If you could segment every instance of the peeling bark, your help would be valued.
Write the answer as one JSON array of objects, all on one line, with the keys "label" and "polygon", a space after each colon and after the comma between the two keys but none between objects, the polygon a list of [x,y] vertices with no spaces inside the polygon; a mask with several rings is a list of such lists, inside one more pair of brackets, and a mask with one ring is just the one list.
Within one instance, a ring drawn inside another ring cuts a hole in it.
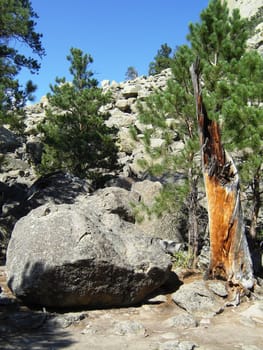
[{"label": "peeling bark", "polygon": [[233,161],[229,154],[224,150],[221,140],[219,124],[215,121],[208,118],[207,113],[202,98],[199,80],[199,62],[197,61],[190,68],[196,102],[196,108],[199,128],[199,132],[202,155],[202,168],[205,186],[208,206],[210,244],[210,265],[208,273],[208,277],[213,278],[220,278],[245,288],[252,288],[254,284],[252,262],[245,234],[245,228],[240,200],[240,195],[239,178],[237,170]]}]

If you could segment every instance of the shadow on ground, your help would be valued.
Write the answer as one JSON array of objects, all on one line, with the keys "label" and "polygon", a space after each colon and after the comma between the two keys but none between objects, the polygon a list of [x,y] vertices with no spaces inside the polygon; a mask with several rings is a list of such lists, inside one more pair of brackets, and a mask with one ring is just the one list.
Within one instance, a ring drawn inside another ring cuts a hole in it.
[{"label": "shadow on ground", "polygon": [[74,343],[69,332],[54,323],[49,323],[50,315],[43,310],[41,311],[35,310],[31,310],[24,306],[22,306],[14,299],[2,298],[0,306],[0,350],[12,349],[16,350],[25,349],[65,349]]},{"label": "shadow on ground", "polygon": [[65,349],[75,343],[76,341],[73,340],[69,331],[65,329],[67,325],[66,324],[62,325],[57,322],[54,322],[54,315],[49,313],[44,309],[32,309],[20,303],[12,294],[7,285],[5,269],[2,265],[0,271],[0,344],[0,349],[5,350],[10,349],[15,350],[26,349],[24,350],[49,349]]}]

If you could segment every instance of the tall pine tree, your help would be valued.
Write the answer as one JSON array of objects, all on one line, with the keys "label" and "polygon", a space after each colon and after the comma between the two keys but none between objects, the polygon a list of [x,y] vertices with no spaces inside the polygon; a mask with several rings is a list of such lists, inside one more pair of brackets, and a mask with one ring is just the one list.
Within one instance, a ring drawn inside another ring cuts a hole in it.
[{"label": "tall pine tree", "polygon": [[258,15],[250,21],[241,18],[237,9],[230,15],[227,6],[219,1],[212,0],[207,9],[202,12],[200,23],[190,25],[190,32],[188,36],[196,55],[201,56],[204,83],[203,96],[210,116],[220,122],[223,133],[223,142],[229,150],[239,152],[240,161],[238,168],[241,178],[242,189],[250,189],[249,202],[250,210],[248,223],[250,227],[249,231],[252,237],[256,238],[256,225],[260,207],[262,202],[260,185],[262,177],[261,161],[263,152],[263,131],[262,127],[263,121],[262,95],[263,59],[256,51],[246,52],[246,42],[254,22],[257,23]]},{"label": "tall pine tree", "polygon": [[[181,172],[184,179],[184,186],[179,183],[166,185],[156,204],[159,211],[171,208],[174,204],[168,204],[177,201],[183,188],[188,199],[189,217],[189,241],[195,246],[191,249],[196,255],[198,231],[197,216],[198,201],[197,184],[199,178],[198,163],[199,154],[198,149],[196,119],[194,108],[194,100],[189,70],[191,64],[198,55],[201,59],[203,94],[209,116],[223,124],[225,148],[239,150],[242,160],[242,169],[249,169],[250,173],[246,181],[247,185],[257,188],[259,182],[262,153],[262,85],[262,58],[255,52],[246,52],[246,41],[248,37],[249,21],[241,18],[238,9],[230,14],[226,4],[218,0],[212,0],[200,16],[200,23],[190,24],[188,39],[191,45],[177,48],[172,65],[173,77],[168,83],[166,90],[150,96],[140,110],[140,118],[143,123],[149,124],[153,127],[147,129],[144,139],[147,152],[159,159],[158,164],[155,158],[153,167],[146,163],[150,171],[155,170],[163,174]],[[161,149],[151,149],[151,138],[160,133],[165,141]],[[179,153],[174,151],[172,146],[176,131],[184,144],[184,149]],[[253,194],[256,210],[253,215],[257,216],[257,209],[260,204],[259,193]],[[175,132],[170,128],[170,124],[175,125]],[[173,117],[174,123],[166,122]],[[242,116],[243,122],[239,123]]]}]

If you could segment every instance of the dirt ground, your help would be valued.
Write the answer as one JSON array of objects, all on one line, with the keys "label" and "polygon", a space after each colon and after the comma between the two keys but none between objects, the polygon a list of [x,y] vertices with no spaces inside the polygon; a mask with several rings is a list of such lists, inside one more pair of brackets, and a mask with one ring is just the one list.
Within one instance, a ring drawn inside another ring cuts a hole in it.
[{"label": "dirt ground", "polygon": [[197,349],[204,350],[217,350],[221,349],[230,350],[263,350],[263,299],[259,297],[249,299],[237,307],[228,307],[221,313],[215,316],[209,315],[202,316],[196,319],[197,323],[186,327],[174,327],[172,319],[183,312],[172,300],[170,294],[160,295],[140,306],[127,308],[100,310],[80,310],[73,312],[51,314],[42,310],[32,310],[22,305],[17,305],[16,301],[12,302],[12,296],[6,287],[4,267],[0,267],[0,284],[9,301],[0,305],[0,349],[46,349],[53,350],[57,349],[92,350],[174,350],[178,349],[183,350]]}]

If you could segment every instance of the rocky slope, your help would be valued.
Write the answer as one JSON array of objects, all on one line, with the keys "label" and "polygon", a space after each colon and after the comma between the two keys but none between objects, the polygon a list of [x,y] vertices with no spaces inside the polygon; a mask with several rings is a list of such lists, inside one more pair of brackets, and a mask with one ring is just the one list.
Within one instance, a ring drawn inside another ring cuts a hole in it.
[{"label": "rocky slope", "polygon": [[238,8],[239,9],[242,16],[245,17],[249,17],[253,16],[262,5],[262,1],[260,0],[226,0],[228,7],[231,11],[236,8]]},{"label": "rocky slope", "polygon": [[[118,130],[118,140],[120,152],[119,155],[119,161],[122,166],[122,176],[128,176],[133,175],[136,177],[143,177],[143,170],[137,165],[137,160],[146,156],[143,148],[140,143],[136,143],[132,138],[129,131],[129,126],[134,125],[142,134],[145,126],[141,125],[138,119],[138,112],[136,107],[136,103],[143,100],[157,89],[164,89],[167,81],[171,76],[171,71],[168,69],[157,75],[146,77],[142,76],[132,80],[118,83],[114,81],[111,82],[107,80],[102,81],[101,85],[104,92],[111,91],[112,97],[112,102],[101,109],[101,111],[107,112],[111,115],[107,122],[107,126],[115,126]],[[38,161],[41,148],[39,141],[39,136],[36,129],[37,123],[45,117],[44,108],[47,104],[46,97],[43,97],[39,103],[26,108],[27,117],[26,120],[26,130],[27,138],[25,148],[29,153],[28,157],[33,161]],[[155,139],[151,141],[157,145],[163,141],[160,139]],[[143,136],[139,134],[138,137]]]},{"label": "rocky slope", "polygon": [[[259,8],[263,6],[262,0],[226,0],[227,4],[231,12],[234,9],[238,8],[240,10],[241,16],[250,18],[256,14]],[[254,36],[248,40],[248,45],[249,49],[256,49],[262,56],[263,54],[263,23],[260,23],[256,28],[256,32]]]}]

